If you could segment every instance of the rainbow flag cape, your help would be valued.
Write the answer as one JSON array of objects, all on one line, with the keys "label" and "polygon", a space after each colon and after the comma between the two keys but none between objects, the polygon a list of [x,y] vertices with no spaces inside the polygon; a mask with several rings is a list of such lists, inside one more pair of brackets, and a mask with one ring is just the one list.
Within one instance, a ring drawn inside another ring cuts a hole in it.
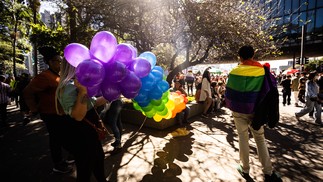
[{"label": "rainbow flag cape", "polygon": [[225,99],[226,105],[232,111],[246,114],[250,114],[254,112],[255,106],[258,100],[259,95],[263,84],[265,72],[264,67],[260,63],[253,61],[247,61],[243,64],[240,64],[229,73],[228,81],[226,87]]}]

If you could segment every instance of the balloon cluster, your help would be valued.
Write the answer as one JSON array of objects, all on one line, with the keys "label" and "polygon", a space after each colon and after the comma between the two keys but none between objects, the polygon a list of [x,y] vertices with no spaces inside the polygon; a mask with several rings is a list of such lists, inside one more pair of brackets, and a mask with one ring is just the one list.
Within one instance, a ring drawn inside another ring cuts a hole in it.
[{"label": "balloon cluster", "polygon": [[132,45],[124,43],[117,44],[117,40],[113,34],[107,31],[100,31],[92,39],[90,49],[83,45],[78,43],[72,43],[66,46],[64,50],[64,56],[69,63],[76,68],[76,77],[81,84],[87,87],[89,97],[102,94],[104,98],[110,101],[118,99],[121,94],[127,98],[131,99],[137,96],[142,86],[142,82],[141,79],[146,77],[151,72],[151,68],[155,66],[156,62],[156,57],[153,59],[145,55],[154,55],[150,52],[144,52],[137,58],[137,50]]},{"label": "balloon cluster", "polygon": [[66,59],[72,66],[76,68],[75,75],[79,82],[87,88],[89,96],[101,95],[109,101],[113,101],[119,98],[121,94],[125,97],[133,100],[134,109],[140,110],[143,114],[149,118],[153,117],[155,121],[160,121],[164,118],[168,119],[176,116],[176,114],[184,109],[188,99],[180,93],[176,92],[172,93],[169,92],[169,86],[168,82],[164,80],[164,71],[160,66],[156,66],[156,57],[153,53],[148,51],[141,54],[137,57],[137,50],[132,45],[124,43],[117,44],[117,40],[113,34],[107,31],[100,31],[92,39],[90,49],[83,45],[78,43],[72,43],[66,46],[64,50],[64,55]]},{"label": "balloon cluster", "polygon": [[146,116],[149,118],[153,118],[154,120],[158,122],[162,120],[163,118],[166,119],[174,118],[176,115],[178,113],[185,109],[188,100],[185,95],[180,92],[181,91],[171,92],[167,91],[162,95],[161,99],[158,100],[152,99],[148,105],[144,107],[140,106],[140,102],[136,102],[136,97],[133,102],[133,105],[136,110],[140,111]]}]

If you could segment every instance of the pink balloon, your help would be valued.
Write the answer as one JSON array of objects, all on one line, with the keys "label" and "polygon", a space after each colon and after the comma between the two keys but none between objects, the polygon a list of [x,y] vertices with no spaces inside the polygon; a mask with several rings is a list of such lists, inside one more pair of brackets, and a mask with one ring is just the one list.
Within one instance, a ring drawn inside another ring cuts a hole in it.
[{"label": "pink balloon", "polygon": [[133,51],[131,47],[130,48],[130,44],[122,43],[117,46],[115,54],[113,58],[114,61],[118,61],[124,63],[125,65],[129,65],[132,61],[133,55]]},{"label": "pink balloon", "polygon": [[79,63],[80,63],[83,61],[91,58],[89,50],[87,47],[81,44],[77,43],[71,43],[66,46],[64,50],[64,56],[67,61],[74,67],[77,67]]},{"label": "pink balloon", "polygon": [[92,39],[90,49],[91,56],[99,60],[104,63],[105,63],[109,62],[114,55],[116,51],[117,44],[117,40],[113,34],[107,31],[100,31],[102,32],[98,32]]},{"label": "pink balloon", "polygon": [[146,76],[150,73],[151,69],[151,66],[149,61],[144,58],[138,57],[136,58],[135,58],[131,64],[130,63],[129,70],[130,70],[134,72],[136,76],[139,76],[137,77],[142,78]]}]

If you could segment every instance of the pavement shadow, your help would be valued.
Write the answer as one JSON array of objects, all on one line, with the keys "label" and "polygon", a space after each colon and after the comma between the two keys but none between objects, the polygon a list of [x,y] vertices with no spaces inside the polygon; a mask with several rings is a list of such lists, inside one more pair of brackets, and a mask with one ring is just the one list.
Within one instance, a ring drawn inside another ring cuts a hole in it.
[{"label": "pavement shadow", "polygon": [[323,147],[323,139],[322,130],[320,127],[305,121],[299,122],[295,121],[295,117],[287,116],[283,116],[278,126],[273,129],[267,129],[265,135],[266,133],[266,139],[268,140],[270,153],[276,160],[274,163],[276,169],[283,173],[283,176],[287,177],[296,181],[319,181],[323,179],[323,161],[320,159],[322,155]]},{"label": "pavement shadow", "polygon": [[182,162],[186,162],[189,160],[189,156],[192,155],[192,145],[194,141],[192,137],[193,133],[188,134],[190,135],[170,139],[163,149],[163,151],[156,152],[157,159],[155,157],[153,166],[151,170],[151,174],[146,174],[141,181],[146,182],[156,181],[167,182],[179,182],[183,181],[179,177],[182,173],[181,167],[175,163],[175,159]]}]

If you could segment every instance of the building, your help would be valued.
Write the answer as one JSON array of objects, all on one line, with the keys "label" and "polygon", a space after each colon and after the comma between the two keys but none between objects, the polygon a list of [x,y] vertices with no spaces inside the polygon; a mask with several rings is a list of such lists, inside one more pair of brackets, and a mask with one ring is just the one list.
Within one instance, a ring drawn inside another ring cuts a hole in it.
[{"label": "building", "polygon": [[323,0],[260,0],[260,4],[267,10],[271,10],[272,12],[270,19],[276,21],[277,31],[277,39],[284,40],[281,46],[281,50],[283,51],[283,58],[291,58],[300,57],[301,53],[301,49],[302,27],[304,27],[304,47],[303,52],[305,57],[318,57],[323,56],[322,45],[323,47]]}]

